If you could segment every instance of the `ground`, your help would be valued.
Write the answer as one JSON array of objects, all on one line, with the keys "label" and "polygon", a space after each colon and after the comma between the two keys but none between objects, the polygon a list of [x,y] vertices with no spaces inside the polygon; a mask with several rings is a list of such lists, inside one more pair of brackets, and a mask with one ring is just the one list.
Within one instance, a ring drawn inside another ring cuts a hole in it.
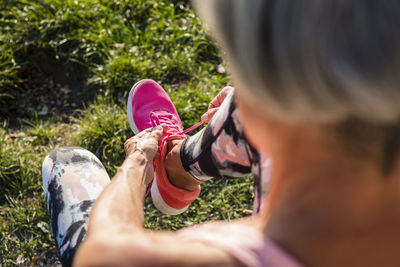
[{"label": "ground", "polygon": [[[219,55],[217,47],[206,34],[200,21],[186,0],[23,0],[0,0],[0,125],[0,239],[0,266],[58,266],[57,255],[52,237],[41,184],[41,163],[47,153],[53,148],[65,145],[78,145],[90,150],[100,158],[111,177],[124,159],[123,142],[132,135],[125,113],[126,97],[133,83],[142,78],[151,78],[162,84],[175,104],[185,127],[196,123],[212,98],[221,88],[230,83],[229,75],[225,71],[226,65]],[[212,181],[204,185],[200,196],[183,215],[175,216],[163,215],[153,207],[150,199],[145,199],[146,227],[152,229],[174,230],[204,221],[220,219],[229,220],[251,214],[252,182],[248,179]]]}]

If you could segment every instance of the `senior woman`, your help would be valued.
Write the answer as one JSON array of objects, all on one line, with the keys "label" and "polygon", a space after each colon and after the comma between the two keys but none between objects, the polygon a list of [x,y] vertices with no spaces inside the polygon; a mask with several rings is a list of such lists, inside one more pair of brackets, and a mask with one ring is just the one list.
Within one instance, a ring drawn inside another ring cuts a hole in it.
[{"label": "senior woman", "polygon": [[[44,179],[50,214],[56,212],[59,218],[51,225],[65,234],[55,236],[62,255],[72,261],[73,251],[85,237],[87,220],[93,197],[97,199],[91,211],[86,240],[80,246],[74,261],[74,266],[303,266],[400,266],[400,186],[399,149],[400,127],[399,52],[400,4],[396,1],[310,0],[202,0],[197,2],[198,8],[228,56],[231,66],[236,89],[229,94],[206,128],[192,138],[172,140],[164,162],[170,182],[184,190],[194,189],[206,176],[254,172],[257,183],[259,202],[252,217],[234,222],[214,222],[175,232],[154,232],[143,229],[143,202],[146,186],[153,177],[153,159],[160,156],[158,144],[169,128],[165,126],[142,131],[125,143],[126,159],[111,182],[98,160],[86,151],[56,150],[51,152],[44,165]],[[96,194],[90,195],[95,189],[80,192],[82,203],[66,207],[56,193],[71,191],[72,179],[57,185],[56,180],[79,173],[85,161],[97,167],[85,175],[99,181]],[[211,161],[208,165],[185,158],[198,154],[192,140],[201,142],[200,155],[209,155]],[[263,183],[269,176],[264,167],[270,160],[273,166],[270,181]],[[73,170],[62,172],[59,165],[77,163]],[[66,214],[70,217],[69,228],[62,218]],[[244,168],[231,167],[229,159]],[[232,158],[232,151],[243,152]],[[267,198],[262,197],[262,192],[268,192]],[[175,176],[167,168],[175,169]]]}]

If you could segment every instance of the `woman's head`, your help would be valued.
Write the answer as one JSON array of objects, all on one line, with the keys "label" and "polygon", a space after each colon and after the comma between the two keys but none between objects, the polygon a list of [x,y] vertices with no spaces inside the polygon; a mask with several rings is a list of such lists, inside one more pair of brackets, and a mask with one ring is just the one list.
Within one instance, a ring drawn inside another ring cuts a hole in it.
[{"label": "woman's head", "polygon": [[250,94],[267,107],[269,113],[293,121],[320,122],[324,123],[335,122],[351,118],[378,123],[393,123],[398,121],[400,116],[400,74],[400,2],[393,0],[380,1],[372,0],[296,0],[199,0],[198,5],[222,45],[228,53],[236,77]]},{"label": "woman's head", "polygon": [[328,0],[198,0],[196,3],[206,22],[228,55],[237,89],[243,97],[249,100],[259,111],[284,122],[333,126],[345,145],[360,147],[370,146],[371,142],[380,145],[385,163],[389,157],[393,162],[399,132],[400,109],[400,2],[393,0]]}]

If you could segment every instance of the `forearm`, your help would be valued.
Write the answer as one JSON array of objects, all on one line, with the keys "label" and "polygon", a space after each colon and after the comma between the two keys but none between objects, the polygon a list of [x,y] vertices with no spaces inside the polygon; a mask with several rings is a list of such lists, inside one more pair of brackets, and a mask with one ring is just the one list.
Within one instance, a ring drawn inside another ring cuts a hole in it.
[{"label": "forearm", "polygon": [[112,181],[104,190],[95,203],[91,212],[88,228],[88,236],[101,233],[108,229],[110,230],[127,227],[130,229],[135,228],[139,230],[143,228],[144,221],[143,206],[144,198],[146,187],[144,176],[145,176],[149,165],[147,159],[139,153],[136,153],[127,158],[118,170]]}]

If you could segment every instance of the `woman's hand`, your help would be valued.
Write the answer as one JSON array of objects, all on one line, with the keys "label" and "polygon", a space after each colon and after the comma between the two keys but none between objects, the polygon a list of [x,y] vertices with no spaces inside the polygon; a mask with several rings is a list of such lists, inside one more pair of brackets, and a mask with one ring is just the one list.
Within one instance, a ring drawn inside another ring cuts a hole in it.
[{"label": "woman's hand", "polygon": [[208,123],[212,118],[215,114],[225,99],[234,88],[229,86],[224,88],[223,88],[215,98],[211,101],[209,105],[208,110],[205,114],[202,115],[201,120],[204,122]]},{"label": "woman's hand", "polygon": [[163,131],[163,126],[155,126],[157,127],[147,129],[143,131],[132,137],[125,142],[124,147],[126,154],[126,161],[133,160],[144,157],[146,165],[148,165],[145,177],[145,182],[146,184],[150,183],[153,178],[154,173],[153,164],[153,160],[158,154],[159,140],[161,139]]},{"label": "woman's hand", "polygon": [[147,129],[130,138],[125,142],[124,147],[126,154],[126,159],[130,158],[133,155],[137,152],[142,154],[148,159],[152,159],[156,156],[158,149],[158,144],[163,132],[163,126],[155,126],[157,127]]}]

